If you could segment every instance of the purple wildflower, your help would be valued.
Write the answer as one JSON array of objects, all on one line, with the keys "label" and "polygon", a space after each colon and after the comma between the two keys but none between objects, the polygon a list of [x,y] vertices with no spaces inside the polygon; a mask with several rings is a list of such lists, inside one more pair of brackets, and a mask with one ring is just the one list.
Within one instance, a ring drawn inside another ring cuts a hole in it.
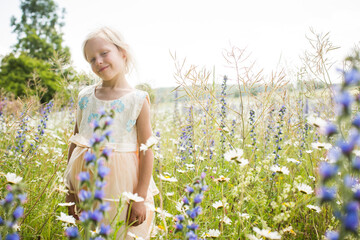
[{"label": "purple wildflower", "polygon": [[319,191],[319,196],[321,200],[322,203],[330,201],[334,199],[335,198],[336,190],[334,187],[322,187]]},{"label": "purple wildflower", "polygon": [[325,235],[328,240],[338,240],[339,238],[339,233],[334,231],[327,231]]},{"label": "purple wildflower", "polygon": [[23,207],[19,206],[14,210],[13,215],[14,219],[16,220],[21,217],[23,216],[24,211]]},{"label": "purple wildflower", "polygon": [[95,190],[94,197],[95,199],[102,200],[104,198],[105,194],[103,190]]},{"label": "purple wildflower", "polygon": [[78,176],[78,178],[80,181],[82,183],[90,180],[90,173],[88,172],[80,172]]},{"label": "purple wildflower", "polygon": [[325,181],[329,179],[337,174],[338,167],[335,165],[330,164],[326,162],[321,162],[320,165],[319,169],[319,173],[323,180]]},{"label": "purple wildflower", "polygon": [[191,225],[187,225],[187,228],[192,230],[196,230],[199,226],[198,224],[192,223]]},{"label": "purple wildflower", "polygon": [[354,68],[353,67],[350,71],[344,72],[344,77],[345,83],[346,85],[350,85],[357,84],[360,80],[360,74],[358,70]]},{"label": "purple wildflower", "polygon": [[79,235],[78,228],[76,227],[70,227],[65,230],[65,235],[71,239],[74,239],[79,237]]},{"label": "purple wildflower", "polygon": [[11,233],[13,234],[8,234],[5,239],[6,240],[20,240],[20,238],[18,234],[16,233]]},{"label": "purple wildflower", "polygon": [[103,236],[108,236],[110,234],[111,230],[111,229],[110,225],[107,225],[101,224],[100,230],[99,234]]},{"label": "purple wildflower", "polygon": [[343,220],[343,224],[346,230],[349,231],[356,233],[357,233],[358,225],[359,225],[358,212],[358,207],[359,207],[357,202],[350,202],[346,207],[346,215],[345,215]]},{"label": "purple wildflower", "polygon": [[94,211],[89,213],[89,215],[90,219],[96,223],[101,221],[103,217],[103,213],[102,212],[98,210],[94,210]]},{"label": "purple wildflower", "polygon": [[108,167],[103,166],[103,164],[101,163],[99,163],[98,170],[98,176],[103,180],[107,174],[111,171],[110,170]]},{"label": "purple wildflower", "polygon": [[92,194],[91,191],[88,191],[81,189],[78,195],[80,200],[82,201],[86,201],[86,200],[91,198]]},{"label": "purple wildflower", "polygon": [[89,151],[88,150],[85,154],[84,159],[86,161],[86,165],[87,164],[91,163],[96,160],[96,155],[92,153]]},{"label": "purple wildflower", "polygon": [[194,200],[194,204],[197,204],[201,202],[203,198],[203,195],[201,194],[199,194],[195,196]]}]

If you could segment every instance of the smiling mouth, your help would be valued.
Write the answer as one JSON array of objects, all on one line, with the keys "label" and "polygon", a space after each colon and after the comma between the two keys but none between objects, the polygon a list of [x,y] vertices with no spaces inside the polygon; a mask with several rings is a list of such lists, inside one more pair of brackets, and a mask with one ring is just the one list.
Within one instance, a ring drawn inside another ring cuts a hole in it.
[{"label": "smiling mouth", "polygon": [[100,69],[99,70],[98,72],[100,73],[101,72],[107,68],[109,67],[107,66],[104,67]]}]

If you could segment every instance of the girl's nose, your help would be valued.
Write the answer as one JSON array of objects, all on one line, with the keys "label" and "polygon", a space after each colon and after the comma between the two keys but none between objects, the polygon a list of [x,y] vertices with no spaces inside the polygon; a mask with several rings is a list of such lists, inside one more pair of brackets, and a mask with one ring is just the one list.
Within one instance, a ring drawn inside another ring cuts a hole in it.
[{"label": "girl's nose", "polygon": [[100,57],[96,59],[96,63],[97,65],[101,65],[103,62],[102,58]]}]

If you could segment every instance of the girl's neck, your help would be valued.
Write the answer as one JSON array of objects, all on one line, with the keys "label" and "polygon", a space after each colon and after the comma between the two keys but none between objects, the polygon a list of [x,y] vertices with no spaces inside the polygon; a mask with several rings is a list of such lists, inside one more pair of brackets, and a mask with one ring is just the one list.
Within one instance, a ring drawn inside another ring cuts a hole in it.
[{"label": "girl's neck", "polygon": [[119,79],[102,81],[101,87],[106,88],[112,88],[110,89],[119,88],[132,88],[128,83],[124,76],[123,78]]}]

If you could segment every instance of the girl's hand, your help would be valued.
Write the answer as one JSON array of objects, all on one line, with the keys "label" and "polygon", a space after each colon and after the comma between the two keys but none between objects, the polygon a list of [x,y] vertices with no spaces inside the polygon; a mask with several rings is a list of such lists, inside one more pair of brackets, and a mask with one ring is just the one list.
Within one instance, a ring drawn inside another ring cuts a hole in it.
[{"label": "girl's hand", "polygon": [[[128,225],[135,226],[137,226],[143,223],[146,219],[146,207],[144,203],[145,202],[131,202],[131,210],[129,205],[130,213],[130,215],[128,223]],[[129,212],[128,213],[129,215]]]}]

